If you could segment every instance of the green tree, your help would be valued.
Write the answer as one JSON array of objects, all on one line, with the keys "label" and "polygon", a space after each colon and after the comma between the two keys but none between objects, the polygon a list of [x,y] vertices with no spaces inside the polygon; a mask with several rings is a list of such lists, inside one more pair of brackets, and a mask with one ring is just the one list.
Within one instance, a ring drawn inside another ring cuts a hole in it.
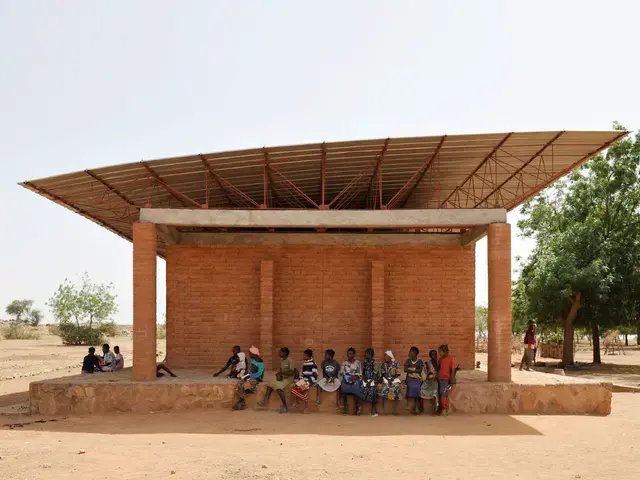
[{"label": "green tree", "polygon": [[42,320],[43,316],[39,309],[33,309],[34,300],[23,299],[25,300],[13,300],[6,308],[6,313],[15,318],[11,319],[16,323],[22,323],[29,324],[32,326],[38,326]]},{"label": "green tree", "polygon": [[51,309],[55,317],[60,323],[60,334],[64,343],[77,345],[84,344],[99,344],[104,334],[111,328],[109,323],[104,324],[117,312],[116,296],[112,284],[93,284],[86,273],[81,278],[79,284],[75,284],[66,279],[58,288],[47,304]]},{"label": "green tree", "polygon": [[640,257],[639,239],[640,233],[640,174],[640,135],[626,139],[609,148],[606,154],[597,156],[563,180],[523,205],[522,212],[524,218],[518,224],[524,236],[536,239],[536,246],[531,255],[522,265],[521,275],[513,291],[514,317],[534,319],[543,324],[561,324],[564,331],[563,364],[573,364],[573,324],[588,326],[592,333],[594,363],[600,363],[600,329],[637,321],[639,277],[636,266]]},{"label": "green tree", "polygon": [[475,306],[475,319],[476,341],[476,348],[477,350],[481,342],[487,340],[488,328],[488,308],[483,306]]}]

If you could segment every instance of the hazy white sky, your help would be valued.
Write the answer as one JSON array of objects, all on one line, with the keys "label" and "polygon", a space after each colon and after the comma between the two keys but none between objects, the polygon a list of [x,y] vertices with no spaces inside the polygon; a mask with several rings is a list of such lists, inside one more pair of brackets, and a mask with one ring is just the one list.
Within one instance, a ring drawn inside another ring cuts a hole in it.
[{"label": "hazy white sky", "polygon": [[[640,128],[640,68],[638,64],[640,1],[388,1],[262,2],[123,0],[109,2],[0,0],[0,308],[16,298],[32,298],[40,308],[65,277],[74,278],[86,270],[95,281],[115,283],[119,297],[118,322],[131,323],[131,244],[79,216],[16,185],[18,181],[113,164],[176,155],[269,145],[399,136],[532,130],[609,129],[614,119],[631,129]],[[477,249],[477,303],[486,303],[486,245],[483,240]],[[164,310],[164,261],[159,261],[159,313]],[[526,256],[530,245],[517,238],[514,224],[513,255]]]}]

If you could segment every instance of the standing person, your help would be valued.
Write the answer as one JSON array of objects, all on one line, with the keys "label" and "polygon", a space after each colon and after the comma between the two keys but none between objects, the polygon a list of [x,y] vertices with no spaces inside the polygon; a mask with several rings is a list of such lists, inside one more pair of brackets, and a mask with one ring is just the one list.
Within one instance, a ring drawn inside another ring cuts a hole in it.
[{"label": "standing person", "polygon": [[[438,383],[437,374],[438,366],[437,351],[432,349],[429,353],[429,359],[425,362],[424,367],[425,379],[422,385],[420,393],[421,399],[426,400],[433,399],[433,415],[437,414],[438,410]],[[424,403],[421,410],[424,411]]]},{"label": "standing person", "polygon": [[116,359],[116,364],[113,370],[114,371],[122,370],[124,366],[124,359],[120,352],[119,346],[114,346],[114,351]]},{"label": "standing person", "polygon": [[95,348],[91,346],[88,350],[88,354],[83,358],[83,362],[81,372],[83,374],[92,374],[96,371],[102,371],[100,365],[100,361],[99,357],[95,355]]},{"label": "standing person", "polygon": [[[316,405],[320,406],[320,391],[323,390],[329,392],[334,392],[340,390],[340,382],[339,378],[340,372],[340,364],[334,359],[335,351],[331,349],[325,350],[325,357],[322,363],[323,378],[317,383],[317,396]],[[336,405],[339,406],[340,392],[338,392],[336,396]]]},{"label": "standing person", "polygon": [[530,321],[526,332],[524,336],[524,354],[522,358],[519,370],[521,371],[523,369],[523,365],[526,365],[526,371],[530,371],[533,362],[534,356],[534,350],[536,346],[535,333],[535,327],[534,323]]},{"label": "standing person", "polygon": [[419,350],[416,346],[412,346],[409,351],[409,356],[404,365],[404,371],[406,374],[406,389],[407,405],[410,400],[413,399],[413,405],[412,414],[416,415],[420,414],[422,376],[423,364],[422,360],[418,358]]},{"label": "standing person", "polygon": [[455,386],[456,382],[456,372],[457,370],[455,362],[452,356],[450,355],[448,345],[444,344],[439,347],[439,353],[440,357],[439,361],[438,382],[441,410],[441,414],[448,417],[449,405],[449,390]]},{"label": "standing person", "polygon": [[[230,369],[234,363],[239,362],[238,355],[241,351],[240,346],[236,345],[232,349],[232,354],[227,361],[224,367],[213,375],[215,378],[228,369]],[[232,370],[227,377],[231,378],[234,376]]]},{"label": "standing person", "polygon": [[347,396],[352,396],[355,398],[356,404],[354,411],[354,415],[357,415],[359,410],[361,394],[361,389],[362,367],[361,362],[355,358],[356,351],[352,346],[347,351],[347,358],[343,363],[341,372],[342,378],[340,388],[343,405],[343,414],[347,416],[348,410],[348,401]]},{"label": "standing person", "polygon": [[[302,372],[301,376],[297,381],[291,391],[294,396],[302,400],[305,404],[303,413],[308,413],[308,407],[309,391],[313,385],[317,384],[318,378],[318,369],[313,357],[313,351],[310,349],[306,349],[303,353],[303,357],[304,361],[302,367]],[[296,399],[294,397],[294,403],[291,408],[296,408],[298,404]]]},{"label": "standing person", "polygon": [[361,399],[361,407],[364,402],[371,403],[371,415],[377,418],[377,385],[380,374],[380,369],[378,363],[374,360],[375,351],[371,348],[367,348],[365,351],[365,359],[362,365],[362,376]]},{"label": "standing person", "polygon": [[103,352],[103,360],[102,371],[109,372],[113,371],[116,366],[117,361],[114,352],[110,351],[110,347],[108,344],[104,344],[102,348]]},{"label": "standing person", "polygon": [[390,350],[385,352],[384,361],[381,366],[381,382],[378,386],[378,392],[382,399],[382,404],[383,412],[385,412],[385,404],[387,399],[393,401],[393,414],[396,415],[399,401],[402,397],[400,374],[400,369],[393,354]]},{"label": "standing person", "polygon": [[276,390],[281,400],[282,404],[280,411],[281,414],[288,413],[285,394],[285,389],[293,383],[294,375],[294,369],[292,361],[289,357],[290,351],[287,347],[282,347],[280,350],[280,356],[281,360],[280,365],[280,369],[276,374],[276,379],[267,383],[267,390],[264,399],[257,404],[261,407],[265,407],[268,403],[271,393]]},{"label": "standing person", "polygon": [[236,392],[239,398],[237,402],[232,407],[233,410],[238,410],[246,408],[245,397],[246,393],[255,393],[257,385],[263,381],[264,369],[264,363],[260,355],[259,349],[253,345],[249,350],[249,354],[250,360],[248,373],[240,379],[236,388]]}]

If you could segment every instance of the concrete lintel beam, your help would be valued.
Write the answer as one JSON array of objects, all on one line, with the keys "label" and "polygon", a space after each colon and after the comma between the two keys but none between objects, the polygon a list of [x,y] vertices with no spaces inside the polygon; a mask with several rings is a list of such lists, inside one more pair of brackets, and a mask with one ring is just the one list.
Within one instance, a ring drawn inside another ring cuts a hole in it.
[{"label": "concrete lintel beam", "polygon": [[257,228],[392,228],[469,227],[494,223],[506,223],[506,209],[433,209],[411,210],[407,209],[391,210],[266,210],[158,209],[143,208],[140,212],[140,222],[162,224],[173,226]]},{"label": "concrete lintel beam", "polygon": [[466,231],[461,234],[461,242],[462,246],[474,244],[483,238],[487,235],[488,227],[487,225],[481,225],[483,226],[478,226]]},{"label": "concrete lintel beam", "polygon": [[459,234],[377,234],[373,233],[353,234],[313,233],[182,233],[180,243],[182,245],[232,245],[239,246],[244,245],[277,246],[285,245],[290,246],[456,246],[460,246]]}]

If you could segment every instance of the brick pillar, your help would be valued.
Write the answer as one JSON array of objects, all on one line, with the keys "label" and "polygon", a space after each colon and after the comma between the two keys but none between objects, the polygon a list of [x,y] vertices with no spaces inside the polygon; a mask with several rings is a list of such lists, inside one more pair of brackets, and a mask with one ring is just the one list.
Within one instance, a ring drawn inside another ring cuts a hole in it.
[{"label": "brick pillar", "polygon": [[267,369],[274,368],[273,360],[273,304],[274,282],[274,262],[270,260],[261,261],[260,292],[260,316],[260,344],[258,347]]},{"label": "brick pillar", "polygon": [[133,380],[143,381],[156,379],[156,255],[156,225],[149,223],[133,223]]},{"label": "brick pillar", "polygon": [[371,345],[376,353],[378,359],[382,359],[382,354],[385,350],[384,321],[384,298],[385,294],[384,279],[384,261],[372,261],[371,268]]},{"label": "brick pillar", "polygon": [[489,224],[488,229],[488,364],[488,380],[494,382],[511,382],[511,349],[512,329],[511,296],[511,231],[510,224]]}]

